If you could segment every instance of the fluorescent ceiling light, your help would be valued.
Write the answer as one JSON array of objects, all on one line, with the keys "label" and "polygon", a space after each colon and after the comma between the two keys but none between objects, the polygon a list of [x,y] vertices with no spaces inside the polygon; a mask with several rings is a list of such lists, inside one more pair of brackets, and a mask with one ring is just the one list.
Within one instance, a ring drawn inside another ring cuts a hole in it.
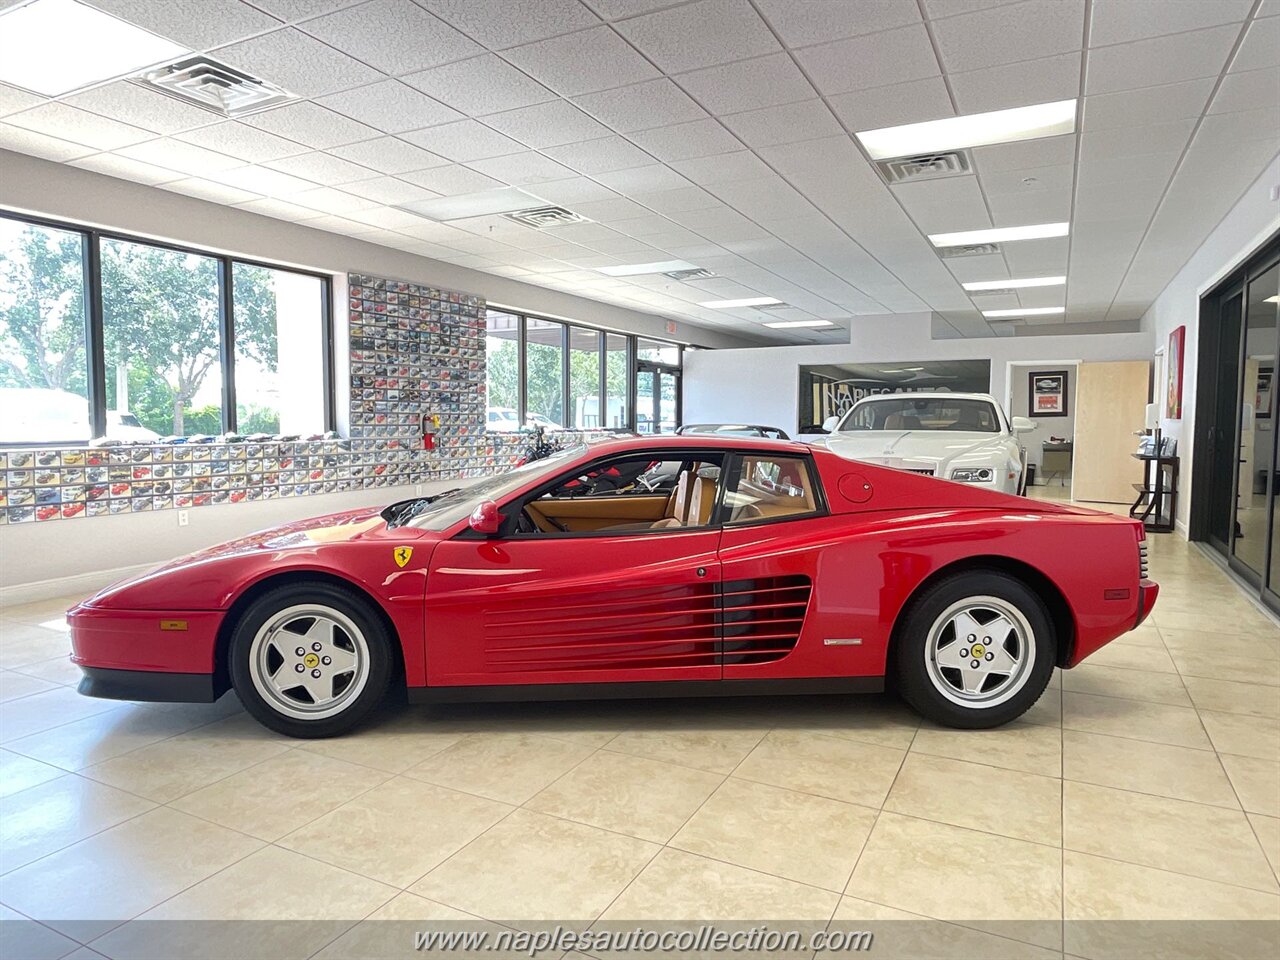
[{"label": "fluorescent ceiling light", "polygon": [[990,318],[1009,317],[1017,317],[1062,314],[1066,311],[1064,307],[1042,307],[1038,308],[1006,309],[982,311],[983,315]]},{"label": "fluorescent ceiling light", "polygon": [[971,282],[962,284],[963,288],[968,291],[1001,290],[1007,289],[1057,286],[1064,285],[1066,281],[1065,275],[1055,277],[1045,277]]},{"label": "fluorescent ceiling light", "polygon": [[646,263],[614,265],[597,268],[598,272],[609,276],[618,277],[665,273],[675,271],[697,269],[694,264],[681,260],[672,260]]},{"label": "fluorescent ceiling light", "polygon": [[783,329],[813,327],[820,327],[833,326],[832,321],[817,319],[812,320],[781,321],[765,323],[765,327],[776,329]]},{"label": "fluorescent ceiling light", "polygon": [[726,300],[720,300],[701,302],[699,306],[716,309],[727,309],[743,307],[753,307],[775,305],[781,304],[783,301],[770,297],[747,298]]},{"label": "fluorescent ceiling light", "polygon": [[1263,302],[1280,303],[1280,295],[1277,295],[1266,298]]},{"label": "fluorescent ceiling light", "polygon": [[885,128],[857,133],[857,137],[874,160],[902,157],[979,146],[1069,134],[1075,130],[1077,100],[1071,99],[1016,108]]},{"label": "fluorescent ceiling light", "polygon": [[545,201],[513,186],[452,197],[443,197],[399,205],[397,209],[437,221],[447,221],[499,214],[527,209],[532,206],[543,206]]},{"label": "fluorescent ceiling light", "polygon": [[187,54],[188,48],[74,0],[37,0],[0,14],[0,81],[50,97],[126,75]]},{"label": "fluorescent ceiling light", "polygon": [[935,247],[967,246],[972,244],[1008,242],[1066,236],[1069,232],[1069,223],[1061,222],[1013,227],[994,228],[929,235],[929,239]]}]

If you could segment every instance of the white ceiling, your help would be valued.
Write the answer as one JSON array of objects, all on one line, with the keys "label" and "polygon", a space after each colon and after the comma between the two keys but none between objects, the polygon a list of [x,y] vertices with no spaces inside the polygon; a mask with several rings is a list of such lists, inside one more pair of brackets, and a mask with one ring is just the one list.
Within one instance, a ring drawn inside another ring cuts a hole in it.
[{"label": "white ceiling", "polygon": [[[1066,306],[1067,313],[1024,322],[1120,329],[1137,318],[1280,148],[1280,0],[361,0],[91,0],[107,11],[278,84],[304,99],[233,122],[122,80],[52,101],[0,85],[0,146],[576,294],[702,324],[790,341],[842,340],[853,316],[933,310],[943,318],[942,335],[983,336],[1018,331],[983,319],[979,309]],[[854,131],[1077,97],[1084,98],[1078,135],[975,149],[976,175],[886,187],[851,136]],[[492,215],[441,225],[395,208],[399,205],[513,185],[593,221],[540,232]],[[1002,255],[941,261],[924,234],[1070,219],[1071,237],[1009,244]],[[716,272],[715,279],[681,284],[663,276],[607,277],[597,267],[680,258]],[[1061,274],[1068,285],[971,299],[962,281]],[[779,311],[706,309],[698,301],[773,296],[791,306]],[[834,331],[767,331],[768,320],[834,320]]]}]

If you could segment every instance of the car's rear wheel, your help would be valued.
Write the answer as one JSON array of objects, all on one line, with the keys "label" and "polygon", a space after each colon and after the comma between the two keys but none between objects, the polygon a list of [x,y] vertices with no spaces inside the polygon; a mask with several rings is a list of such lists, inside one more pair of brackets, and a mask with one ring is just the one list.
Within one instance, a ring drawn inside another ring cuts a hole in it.
[{"label": "car's rear wheel", "polygon": [[929,719],[952,727],[977,728],[997,726],[1020,716],[1040,698],[1052,674],[1057,649],[1052,621],[1042,599],[1020,579],[998,571],[969,571],[939,581],[913,602],[895,639],[894,666],[898,690],[908,702]]},{"label": "car's rear wheel", "polygon": [[393,662],[390,636],[379,618],[356,593],[328,583],[296,583],[273,589],[256,599],[244,612],[234,628],[229,646],[230,672],[235,690],[248,711],[267,727],[293,737],[320,738],[344,733],[356,726],[385,696]]}]

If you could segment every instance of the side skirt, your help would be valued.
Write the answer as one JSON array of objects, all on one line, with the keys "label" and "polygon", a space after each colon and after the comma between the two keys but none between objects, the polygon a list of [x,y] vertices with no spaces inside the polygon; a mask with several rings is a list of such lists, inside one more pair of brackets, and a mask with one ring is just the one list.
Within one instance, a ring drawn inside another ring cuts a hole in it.
[{"label": "side skirt", "polygon": [[412,687],[407,690],[409,703],[516,702],[566,700],[591,700],[744,696],[879,693],[885,689],[884,677],[871,677],[757,679],[583,683],[561,684],[444,686]]}]

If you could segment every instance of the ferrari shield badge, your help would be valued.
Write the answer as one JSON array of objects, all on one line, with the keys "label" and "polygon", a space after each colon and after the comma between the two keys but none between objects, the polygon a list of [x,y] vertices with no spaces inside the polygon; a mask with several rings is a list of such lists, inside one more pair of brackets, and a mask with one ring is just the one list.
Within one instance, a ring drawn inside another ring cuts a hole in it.
[{"label": "ferrari shield badge", "polygon": [[413,551],[413,547],[409,546],[398,546],[393,551],[393,557],[397,566],[401,568],[405,567],[412,557]]}]

